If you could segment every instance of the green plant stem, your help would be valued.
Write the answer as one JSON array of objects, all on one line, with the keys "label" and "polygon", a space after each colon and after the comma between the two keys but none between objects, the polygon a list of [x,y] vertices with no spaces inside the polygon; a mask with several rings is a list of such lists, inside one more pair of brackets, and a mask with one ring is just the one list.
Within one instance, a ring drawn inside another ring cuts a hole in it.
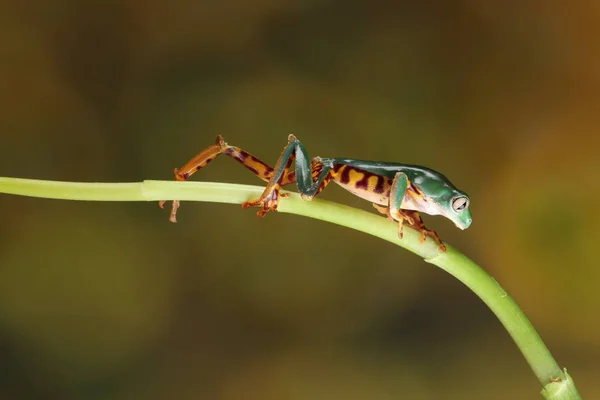
[{"label": "green plant stem", "polygon": [[[400,240],[397,235],[397,225],[378,215],[339,204],[318,199],[309,202],[302,200],[298,194],[292,192],[290,198],[280,201],[278,212],[297,214],[334,223],[367,233],[405,248],[446,271],[461,281],[487,304],[507,330],[519,348],[543,387],[542,394],[546,399],[581,399],[570,376],[560,368],[527,318],[514,301],[493,278],[471,260],[448,244],[447,252],[441,253],[433,240],[429,239],[424,243],[419,242],[420,234],[413,229],[405,229],[404,238]],[[199,182],[147,181],[139,183],[84,183],[47,181],[0,177],[0,193],[56,199],[98,201],[137,201],[180,200],[231,203],[239,204],[259,196],[265,188],[245,185]]]}]

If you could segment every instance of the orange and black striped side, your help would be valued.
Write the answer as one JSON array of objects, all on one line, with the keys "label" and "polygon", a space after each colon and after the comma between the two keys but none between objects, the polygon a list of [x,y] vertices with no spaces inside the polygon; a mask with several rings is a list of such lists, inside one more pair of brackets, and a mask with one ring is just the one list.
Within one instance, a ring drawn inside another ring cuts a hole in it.
[{"label": "orange and black striped side", "polygon": [[367,171],[361,170],[346,164],[335,163],[331,173],[333,181],[352,193],[364,199],[377,204],[388,205],[392,180],[386,177],[375,174]]}]

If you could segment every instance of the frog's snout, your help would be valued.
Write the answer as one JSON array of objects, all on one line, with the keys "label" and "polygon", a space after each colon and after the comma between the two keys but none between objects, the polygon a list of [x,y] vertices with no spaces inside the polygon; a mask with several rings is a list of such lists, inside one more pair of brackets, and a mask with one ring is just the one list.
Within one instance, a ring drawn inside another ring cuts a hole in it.
[{"label": "frog's snout", "polygon": [[469,217],[463,221],[460,220],[455,222],[455,224],[459,229],[464,230],[468,228],[471,224],[472,222],[472,218]]}]

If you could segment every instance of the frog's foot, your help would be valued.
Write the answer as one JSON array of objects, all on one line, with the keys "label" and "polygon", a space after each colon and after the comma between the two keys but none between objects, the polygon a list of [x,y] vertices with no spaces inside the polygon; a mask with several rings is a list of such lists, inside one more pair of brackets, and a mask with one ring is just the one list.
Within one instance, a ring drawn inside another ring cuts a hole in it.
[{"label": "frog's foot", "polygon": [[427,229],[419,213],[415,211],[405,211],[405,213],[412,217],[413,221],[411,224],[413,228],[420,232],[420,242],[422,243],[426,242],[427,236],[430,236],[438,245],[440,251],[445,252],[447,248],[435,231]]},{"label": "frog's foot", "polygon": [[[176,215],[178,209],[180,205],[180,201],[178,200],[173,200],[172,202],[172,206],[169,219],[171,223],[175,223],[177,222]],[[160,200],[159,205],[163,209],[166,202],[167,201],[161,201]]]},{"label": "frog's foot", "polygon": [[373,207],[380,213],[385,215],[386,216],[388,220],[392,221],[394,220],[391,215],[389,209],[389,207],[381,206],[375,203],[372,203]]},{"label": "frog's foot", "polygon": [[414,225],[415,223],[414,217],[404,210],[397,210],[393,216],[390,212],[391,219],[398,222],[398,236],[401,240],[403,237],[403,231],[404,221],[408,222],[410,225]]},{"label": "frog's foot", "polygon": [[289,193],[280,194],[280,186],[278,185],[273,186],[275,187],[265,190],[261,196],[261,197],[255,200],[248,201],[242,204],[242,208],[259,207],[263,208],[257,212],[257,217],[262,217],[266,215],[269,211],[277,211],[279,200],[281,198],[285,198],[289,197]]},{"label": "frog's foot", "polygon": [[435,231],[423,227],[421,228],[416,228],[421,234],[420,238],[420,242],[423,243],[427,240],[427,236],[429,236],[438,244],[439,250],[444,253],[447,249],[445,245]]},{"label": "frog's foot", "polygon": [[398,231],[398,235],[401,240],[403,237],[403,229],[404,221],[408,222],[411,226],[415,223],[414,219],[409,215],[401,211],[399,211],[400,218],[398,221],[399,226]]},{"label": "frog's foot", "polygon": [[[177,211],[180,205],[180,201],[176,200],[172,200],[172,206],[169,219],[171,222],[175,223],[177,222],[176,217]],[[188,175],[187,177],[185,174],[180,173],[178,168],[174,169],[175,180],[178,181],[183,181],[187,180]],[[160,208],[164,208],[167,201],[163,200],[162,199],[159,203]]]}]

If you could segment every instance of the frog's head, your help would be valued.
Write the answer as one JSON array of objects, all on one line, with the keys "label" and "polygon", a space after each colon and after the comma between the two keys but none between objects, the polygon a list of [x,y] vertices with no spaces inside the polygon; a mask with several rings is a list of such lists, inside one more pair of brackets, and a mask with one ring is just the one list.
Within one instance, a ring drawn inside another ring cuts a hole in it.
[{"label": "frog's head", "polygon": [[432,215],[440,215],[445,217],[452,221],[458,228],[463,230],[468,228],[472,224],[472,219],[469,207],[470,200],[467,194],[451,187],[445,186],[440,191],[437,187],[435,191],[421,190],[421,199],[414,202],[411,208]]},{"label": "frog's head", "polygon": [[444,216],[451,220],[460,229],[466,229],[472,224],[472,219],[469,207],[470,199],[465,193],[455,190],[451,197],[450,195],[447,200],[440,204]]},{"label": "frog's head", "polygon": [[441,215],[449,219],[460,229],[466,229],[472,224],[472,218],[469,208],[470,200],[468,195],[464,192],[456,188],[444,175],[424,167],[420,167],[419,171],[413,178],[414,189],[422,196],[421,201],[417,200],[414,204],[414,209],[424,212],[430,215]]}]

